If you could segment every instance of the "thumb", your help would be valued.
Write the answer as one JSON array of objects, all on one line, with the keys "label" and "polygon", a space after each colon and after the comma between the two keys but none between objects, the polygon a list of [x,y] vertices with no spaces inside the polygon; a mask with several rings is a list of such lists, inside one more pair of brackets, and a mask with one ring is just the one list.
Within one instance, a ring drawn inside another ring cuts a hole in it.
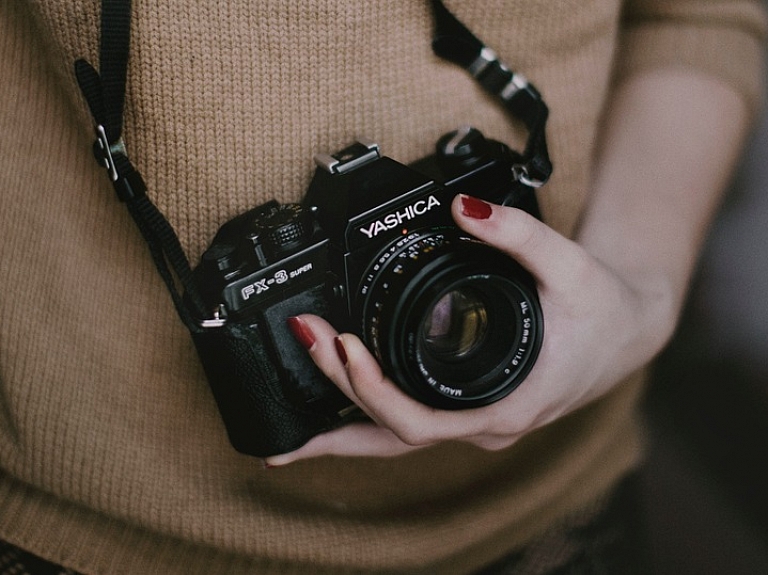
[{"label": "thumb", "polygon": [[577,271],[577,266],[585,260],[586,254],[579,245],[563,236],[533,216],[520,209],[495,205],[473,197],[460,194],[453,200],[452,213],[458,226],[475,237],[500,250],[514,259],[532,274],[541,285],[573,285],[574,275]]}]

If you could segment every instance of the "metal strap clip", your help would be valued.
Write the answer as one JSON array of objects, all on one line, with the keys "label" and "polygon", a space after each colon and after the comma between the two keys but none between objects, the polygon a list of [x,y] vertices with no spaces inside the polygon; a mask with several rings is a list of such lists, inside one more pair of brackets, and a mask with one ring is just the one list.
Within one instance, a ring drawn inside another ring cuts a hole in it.
[{"label": "metal strap clip", "polygon": [[110,178],[113,182],[117,182],[119,178],[116,164],[112,154],[119,154],[127,155],[126,147],[122,138],[110,146],[104,125],[98,124],[95,129],[97,137],[97,148],[94,149],[98,161],[108,170]]},{"label": "metal strap clip", "polygon": [[521,164],[516,164],[512,166],[513,176],[515,180],[523,184],[532,188],[540,188],[547,182],[530,177],[530,172],[527,165]]}]

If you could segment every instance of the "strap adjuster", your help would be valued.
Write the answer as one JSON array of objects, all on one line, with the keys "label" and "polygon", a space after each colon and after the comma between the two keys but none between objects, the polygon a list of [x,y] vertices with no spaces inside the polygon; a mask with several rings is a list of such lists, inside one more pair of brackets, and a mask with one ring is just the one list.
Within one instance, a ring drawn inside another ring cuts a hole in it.
[{"label": "strap adjuster", "polygon": [[[110,145],[103,125],[99,124],[95,128],[97,139],[94,145],[94,154],[98,162],[107,169],[111,181],[119,199],[124,203],[146,195],[146,185],[141,176],[128,162],[126,148],[122,137],[115,143]],[[118,155],[122,156],[125,160],[122,171],[118,171],[116,159]]]},{"label": "strap adjuster", "polygon": [[497,54],[491,49],[485,46],[483,46],[480,52],[472,63],[467,68],[467,70],[473,77],[478,78],[488,66],[499,61]]},{"label": "strap adjuster", "polygon": [[94,154],[97,160],[101,164],[107,169],[110,178],[113,182],[117,182],[120,176],[113,155],[118,153],[127,156],[126,148],[122,137],[115,143],[110,145],[104,126],[100,124],[95,127],[97,138],[94,148]]}]

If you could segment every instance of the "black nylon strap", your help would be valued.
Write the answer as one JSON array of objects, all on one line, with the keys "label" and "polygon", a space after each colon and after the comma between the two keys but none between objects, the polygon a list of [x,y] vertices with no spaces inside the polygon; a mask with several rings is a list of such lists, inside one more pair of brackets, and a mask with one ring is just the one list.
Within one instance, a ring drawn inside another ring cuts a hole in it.
[{"label": "black nylon strap", "polygon": [[81,59],[75,63],[75,72],[82,90],[97,124],[103,126],[110,144],[116,142],[121,138],[128,61],[130,50],[130,22],[131,0],[102,0],[100,51],[100,74],[89,63]]},{"label": "black nylon strap", "polygon": [[[125,203],[147,244],[158,272],[168,289],[179,317],[190,331],[197,331],[199,327],[197,322],[207,318],[208,314],[199,295],[192,276],[192,270],[176,235],[171,225],[157,208],[145,195]],[[176,288],[176,278],[185,291],[187,302],[194,308],[194,318],[185,304],[184,295]]]},{"label": "black nylon strap", "polygon": [[108,129],[107,134],[110,141],[117,140],[121,137],[126,87],[127,71],[130,49],[131,0],[103,0],[101,17],[100,74],[102,82],[106,107]]},{"label": "black nylon strap", "polygon": [[500,98],[504,106],[512,115],[521,120],[529,131],[529,135],[518,178],[521,183],[534,187],[539,187],[547,181],[552,172],[552,165],[548,153],[545,134],[545,128],[548,115],[548,109],[537,89],[521,75],[514,72],[499,60],[496,54],[486,46],[447,9],[441,0],[431,0],[435,21],[435,30],[432,47],[437,55],[468,70],[487,91]]},{"label": "black nylon strap", "polygon": [[[124,202],[146,242],[156,267],[169,291],[178,314],[189,330],[198,330],[195,319],[205,319],[208,315],[193,279],[189,262],[171,225],[146,195],[146,186],[140,174],[129,161],[122,138],[123,116],[126,89],[127,69],[130,46],[130,22],[131,0],[102,0],[99,73],[88,61],[80,59],[75,62],[75,75],[95,122],[97,138],[93,148],[97,160],[106,167],[117,195]],[[193,318],[185,302],[185,296],[192,309],[197,318]]]}]

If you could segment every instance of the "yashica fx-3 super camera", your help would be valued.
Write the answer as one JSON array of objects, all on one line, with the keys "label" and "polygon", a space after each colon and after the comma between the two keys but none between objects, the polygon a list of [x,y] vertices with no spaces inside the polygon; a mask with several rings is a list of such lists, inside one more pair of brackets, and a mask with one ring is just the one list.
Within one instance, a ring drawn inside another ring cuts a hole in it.
[{"label": "yashica fx-3 super camera", "polygon": [[317,171],[301,204],[281,204],[272,200],[232,219],[221,227],[194,273],[206,306],[216,312],[193,337],[234,448],[261,457],[294,450],[316,435],[360,416],[346,397],[318,369],[287,329],[286,318],[305,313],[321,315],[339,330],[356,333],[377,358],[388,377],[418,401],[444,410],[484,406],[510,394],[530,372],[541,347],[543,322],[533,278],[508,256],[462,232],[451,219],[450,203],[459,192],[495,203],[518,207],[539,216],[533,189],[515,177],[520,157],[503,144],[486,138],[476,129],[464,128],[439,138],[434,154],[407,166],[381,155],[377,145],[362,140],[336,154],[316,156]]}]

